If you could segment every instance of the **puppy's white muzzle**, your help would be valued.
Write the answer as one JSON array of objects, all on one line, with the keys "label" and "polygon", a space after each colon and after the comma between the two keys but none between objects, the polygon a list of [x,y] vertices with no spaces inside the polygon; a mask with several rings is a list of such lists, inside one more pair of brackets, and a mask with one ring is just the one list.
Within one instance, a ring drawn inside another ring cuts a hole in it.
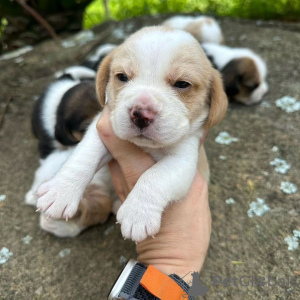
[{"label": "puppy's white muzzle", "polygon": [[268,84],[266,82],[262,82],[260,86],[252,92],[250,99],[251,100],[247,103],[245,104],[250,105],[257,103],[261,101],[263,96],[268,92]]},{"label": "puppy's white muzzle", "polygon": [[184,104],[174,94],[163,88],[144,86],[129,85],[125,86],[118,96],[115,108],[112,113],[111,119],[113,128],[117,136],[122,139],[126,139],[140,146],[155,148],[162,147],[174,143],[187,133],[189,129],[189,123],[187,110]]}]

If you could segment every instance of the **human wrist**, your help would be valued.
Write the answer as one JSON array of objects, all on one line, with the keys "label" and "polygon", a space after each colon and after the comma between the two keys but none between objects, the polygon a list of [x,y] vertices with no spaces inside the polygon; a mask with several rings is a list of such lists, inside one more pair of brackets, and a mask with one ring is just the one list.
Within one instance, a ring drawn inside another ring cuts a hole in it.
[{"label": "human wrist", "polygon": [[113,286],[108,297],[109,300],[122,300],[126,299],[143,300],[152,300],[167,299],[178,300],[183,298],[193,299],[193,297],[189,297],[188,294],[190,287],[181,277],[176,274],[167,275],[160,271],[152,265],[146,265],[138,261],[131,259],[126,265]]},{"label": "human wrist", "polygon": [[193,264],[182,265],[182,261],[176,260],[168,261],[164,263],[162,262],[156,262],[156,260],[144,260],[139,256],[137,260],[146,265],[151,265],[164,274],[169,276],[173,274],[175,274],[180,278],[182,279],[189,285],[192,280],[192,275],[190,275],[194,272],[200,272],[200,269],[198,265],[197,266]]}]

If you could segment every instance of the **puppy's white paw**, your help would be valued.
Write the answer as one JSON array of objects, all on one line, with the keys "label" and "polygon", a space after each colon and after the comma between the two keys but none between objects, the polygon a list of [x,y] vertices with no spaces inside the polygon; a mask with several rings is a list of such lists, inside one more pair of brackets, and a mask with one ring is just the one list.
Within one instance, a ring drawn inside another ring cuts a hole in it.
[{"label": "puppy's white paw", "polygon": [[149,236],[153,236],[158,233],[161,223],[162,210],[158,207],[153,206],[149,206],[146,201],[137,200],[131,201],[128,198],[132,198],[129,196],[121,206],[117,214],[117,220],[121,225],[121,231],[124,238],[131,239],[136,242],[141,242]]},{"label": "puppy's white paw", "polygon": [[37,191],[37,195],[38,199],[37,204],[38,211],[45,213],[47,217],[48,216],[55,219],[69,219],[73,217],[77,211],[79,203],[82,197],[82,192],[80,188],[75,184],[69,181],[59,177],[56,177],[51,180],[46,182],[39,187]]},{"label": "puppy's white paw", "polygon": [[44,214],[40,214],[40,226],[42,229],[59,237],[75,237],[81,233],[86,227],[81,225],[78,219],[71,220],[67,222],[64,220],[57,220],[49,218],[47,220],[47,218]]},{"label": "puppy's white paw", "polygon": [[36,206],[37,200],[37,198],[34,190],[32,189],[31,189],[26,193],[25,198],[25,203],[29,205]]}]

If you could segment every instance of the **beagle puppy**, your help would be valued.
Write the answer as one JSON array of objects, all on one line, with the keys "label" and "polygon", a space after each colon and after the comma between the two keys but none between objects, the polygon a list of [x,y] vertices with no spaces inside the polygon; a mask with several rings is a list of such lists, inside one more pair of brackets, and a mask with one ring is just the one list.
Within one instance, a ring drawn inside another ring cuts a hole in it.
[{"label": "beagle puppy", "polygon": [[[33,183],[30,189],[25,196],[25,202],[30,205],[36,205],[36,197],[35,192],[38,186],[55,176],[61,166],[73,152],[75,146],[82,138],[88,126],[100,110],[101,112],[101,107],[97,99],[94,78],[96,73],[82,67],[74,66],[65,70],[60,78],[49,86],[44,93],[37,101],[34,107],[32,118],[32,128],[35,135],[39,142],[40,165],[35,174]],[[44,215],[40,215],[40,225],[42,229],[61,237],[73,237],[77,235],[86,228],[92,225],[105,222],[112,210],[112,197],[116,195],[113,191],[113,187],[107,166],[96,173],[91,182],[85,190],[77,211],[74,217],[68,222],[62,220],[46,219]],[[94,80],[86,80],[90,78]]]},{"label": "beagle puppy", "polygon": [[[151,155],[158,162],[143,174],[117,213],[117,220],[120,224],[123,236],[137,242],[144,240],[148,236],[154,236],[160,228],[162,214],[166,206],[172,201],[178,201],[187,195],[198,168],[206,180],[209,180],[209,171],[204,149],[200,142],[209,128],[219,123],[224,116],[227,108],[227,99],[219,72],[213,68],[196,39],[190,34],[184,31],[159,26],[144,28],[138,31],[108,55],[101,64],[97,75],[96,86],[98,96],[101,106],[108,105],[111,110],[111,121],[114,132],[121,139],[130,141]],[[37,191],[38,202],[37,206],[39,211],[52,218],[71,218],[76,212],[84,191],[96,172],[113,159],[99,137],[96,125],[101,113],[95,117],[81,141],[76,147],[68,159],[54,177],[40,186]]]},{"label": "beagle puppy", "polygon": [[77,144],[82,138],[83,134],[95,115],[100,111],[101,107],[97,99],[95,88],[95,82],[90,80],[84,81],[74,80],[79,76],[77,72],[66,73],[48,87],[35,104],[32,116],[32,126],[33,132],[39,143],[39,152],[41,159],[45,158],[55,149],[63,149],[67,146],[71,146]]},{"label": "beagle puppy", "polygon": [[230,100],[234,100],[246,105],[252,105],[260,102],[264,94],[266,94],[268,90],[268,85],[266,81],[267,71],[266,65],[262,58],[251,50],[246,48],[231,48],[226,46],[209,43],[203,43],[202,46],[207,56],[215,67],[220,71],[223,77],[224,87],[227,95]]},{"label": "beagle puppy", "polygon": [[199,16],[195,17],[191,16],[175,16],[165,20],[162,24],[163,26],[167,26],[172,28],[184,30],[191,34],[201,43],[207,42],[211,43],[222,44],[224,43],[224,37],[221,29],[218,23],[214,18],[205,16]]}]

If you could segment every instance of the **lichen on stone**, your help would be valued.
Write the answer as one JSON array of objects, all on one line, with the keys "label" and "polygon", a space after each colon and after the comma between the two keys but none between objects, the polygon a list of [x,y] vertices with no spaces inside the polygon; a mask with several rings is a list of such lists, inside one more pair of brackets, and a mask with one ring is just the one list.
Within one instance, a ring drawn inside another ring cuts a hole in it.
[{"label": "lichen on stone", "polygon": [[284,160],[279,158],[275,158],[274,160],[270,162],[270,165],[275,166],[275,171],[281,174],[286,174],[288,170],[289,170],[291,166]]},{"label": "lichen on stone", "polygon": [[277,100],[276,101],[276,106],[280,108],[288,113],[299,111],[300,111],[300,101],[298,101],[294,98],[289,96],[286,96],[281,98]]},{"label": "lichen on stone", "polygon": [[23,243],[27,245],[30,244],[30,243],[33,238],[29,235],[28,235],[23,238],[22,239]]},{"label": "lichen on stone", "polygon": [[228,204],[234,204],[235,202],[236,201],[232,198],[229,198],[225,200],[225,203]]},{"label": "lichen on stone", "polygon": [[260,217],[264,215],[266,212],[270,211],[270,207],[266,204],[265,205],[265,200],[258,197],[256,202],[254,201],[249,204],[249,209],[247,212],[249,218],[253,218],[254,216],[255,215]]},{"label": "lichen on stone", "polygon": [[290,182],[284,181],[286,182],[281,182],[281,184],[280,188],[284,193],[289,194],[293,194],[297,192],[297,189],[296,185]]},{"label": "lichen on stone", "polygon": [[59,252],[59,256],[62,258],[63,258],[70,255],[71,251],[71,249],[70,248],[66,248],[64,249]]},{"label": "lichen on stone", "polygon": [[7,262],[9,258],[13,255],[13,253],[9,251],[9,249],[5,247],[3,247],[0,251],[0,264],[3,264]]},{"label": "lichen on stone", "polygon": [[220,132],[218,136],[215,138],[215,142],[219,143],[220,144],[228,145],[232,143],[232,142],[236,142],[240,139],[231,136],[228,132],[224,131],[225,132]]},{"label": "lichen on stone", "polygon": [[288,245],[288,250],[293,251],[299,248],[299,245],[298,238],[294,236],[293,237],[289,236],[287,236],[284,240]]}]

